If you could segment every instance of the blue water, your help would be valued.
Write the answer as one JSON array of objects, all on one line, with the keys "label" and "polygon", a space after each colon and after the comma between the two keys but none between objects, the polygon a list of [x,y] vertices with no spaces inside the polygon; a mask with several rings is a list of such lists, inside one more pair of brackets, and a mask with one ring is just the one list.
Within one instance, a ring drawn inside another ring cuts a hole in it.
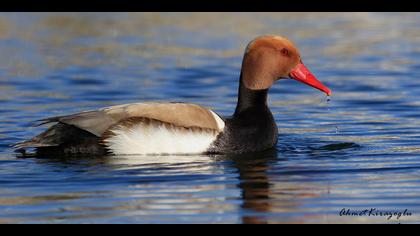
[{"label": "blue water", "polygon": [[[0,139],[0,223],[420,223],[420,25],[420,14],[414,13],[112,13],[54,13],[1,13],[0,18]],[[299,47],[305,63],[317,77],[334,91],[330,102],[318,91],[291,80],[280,81],[270,92],[269,103],[278,124],[280,135],[275,151],[242,156],[152,156],[49,159],[41,158],[19,159],[9,145],[35,135],[46,127],[30,127],[37,119],[107,106],[140,101],[179,101],[196,103],[213,109],[222,115],[230,115],[235,108],[239,73],[244,48],[250,40],[261,34],[280,34],[292,39]],[[379,211],[400,212],[407,210],[412,215],[390,218],[379,216],[339,216],[342,208],[357,211],[374,208]]]}]

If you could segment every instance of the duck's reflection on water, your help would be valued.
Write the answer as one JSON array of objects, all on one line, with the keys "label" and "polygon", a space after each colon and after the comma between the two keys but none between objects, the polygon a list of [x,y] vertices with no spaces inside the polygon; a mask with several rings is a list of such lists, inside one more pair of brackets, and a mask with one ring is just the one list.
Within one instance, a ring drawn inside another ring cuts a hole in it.
[{"label": "duck's reflection on water", "polygon": [[277,152],[274,148],[265,152],[262,158],[255,159],[255,155],[251,154],[224,157],[232,160],[232,167],[236,168],[239,174],[238,178],[239,182],[238,186],[241,191],[241,196],[242,200],[241,209],[243,211],[242,218],[242,223],[251,224],[269,223],[264,213],[271,212],[272,203],[270,202],[271,196],[270,186],[272,185],[267,174],[267,171],[270,167],[270,163],[277,160]]},{"label": "duck's reflection on water", "polygon": [[[284,223],[297,223],[302,222],[313,216],[294,217],[293,214],[287,214],[293,212],[298,212],[302,204],[301,198],[311,198],[319,196],[318,191],[314,191],[314,186],[309,187],[307,184],[299,184],[293,179],[289,180],[287,175],[279,176],[276,169],[279,167],[278,163],[286,159],[281,157],[276,149],[272,149],[256,155],[252,153],[243,155],[229,156],[222,157],[222,158],[231,160],[231,166],[236,169],[239,175],[237,176],[239,183],[237,186],[241,193],[241,202],[240,206],[242,223],[251,224]],[[320,188],[328,188],[326,185]]]},{"label": "duck's reflection on water", "polygon": [[[265,213],[275,212],[273,202],[275,200],[271,195],[270,187],[274,184],[271,183],[267,173],[270,167],[270,163],[278,161],[277,153],[276,149],[272,149],[263,153],[258,154],[265,157],[256,159],[254,154],[232,155],[202,156],[146,156],[132,159],[128,158],[118,158],[109,160],[114,164],[125,165],[130,164],[130,168],[134,166],[156,164],[163,166],[174,165],[172,164],[195,166],[190,171],[198,174],[203,172],[203,168],[210,167],[207,165],[203,165],[203,162],[213,162],[213,164],[220,163],[225,167],[219,166],[223,169],[229,169],[228,171],[236,174],[236,186],[239,191],[239,202],[238,206],[228,208],[239,210],[241,218],[240,221],[247,224],[253,224],[270,223]],[[222,188],[230,188],[228,184]],[[190,203],[195,199],[189,199]]]}]

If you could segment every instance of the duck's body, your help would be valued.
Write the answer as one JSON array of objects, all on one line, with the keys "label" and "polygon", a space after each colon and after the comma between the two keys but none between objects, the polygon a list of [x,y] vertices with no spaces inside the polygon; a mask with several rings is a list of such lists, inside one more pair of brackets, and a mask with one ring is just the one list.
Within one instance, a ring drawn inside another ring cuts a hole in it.
[{"label": "duck's body", "polygon": [[[278,131],[274,118],[267,104],[267,96],[269,88],[279,78],[291,75],[298,80],[320,89],[329,94],[329,90],[313,77],[300,61],[299,53],[287,39],[276,36],[263,36],[251,42],[246,49],[240,80],[238,102],[235,112],[231,117],[223,118],[213,111],[195,104],[175,103],[138,103],[115,106],[64,116],[50,118],[43,120],[41,124],[57,123],[44,132],[33,138],[15,145],[20,150],[30,147],[37,148],[37,153],[41,155],[60,155],[87,154],[91,155],[116,154],[120,155],[129,154],[187,154],[210,153],[239,153],[263,151],[274,147],[277,141]],[[274,67],[280,62],[279,68]]]},{"label": "duck's body", "polygon": [[64,155],[85,154],[94,155],[115,154],[119,155],[142,154],[188,154],[211,153],[241,153],[267,150],[276,144],[278,132],[277,127],[272,114],[266,103],[268,90],[258,91],[249,90],[242,86],[240,90],[243,96],[233,116],[224,118],[210,110],[194,104],[176,103],[137,103],[108,107],[92,111],[88,111],[67,116],[55,117],[41,120],[42,124],[55,122],[57,123],[44,132],[30,140],[17,144],[16,148],[36,147],[38,155]]}]

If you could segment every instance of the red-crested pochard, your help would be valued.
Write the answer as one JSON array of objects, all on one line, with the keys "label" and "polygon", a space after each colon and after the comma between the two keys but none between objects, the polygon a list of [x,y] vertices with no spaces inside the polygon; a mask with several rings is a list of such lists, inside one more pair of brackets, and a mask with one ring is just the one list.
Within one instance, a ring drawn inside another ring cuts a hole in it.
[{"label": "red-crested pochard", "polygon": [[113,106],[91,111],[87,111],[76,114],[43,119],[41,124],[56,123],[47,130],[29,140],[16,144],[14,147],[22,151],[26,148],[36,148],[38,154],[114,154],[118,155],[131,154],[181,154],[204,153],[242,153],[268,150],[277,144],[278,129],[272,114],[267,104],[267,95],[270,88],[278,79],[291,78],[316,88],[330,95],[331,91],[314,77],[302,62],[299,52],[292,42],[281,36],[261,36],[250,42],[247,47],[244,54],[240,78],[238,101],[236,109],[233,115],[225,118],[221,117],[214,112],[198,105],[179,103],[137,103]]}]

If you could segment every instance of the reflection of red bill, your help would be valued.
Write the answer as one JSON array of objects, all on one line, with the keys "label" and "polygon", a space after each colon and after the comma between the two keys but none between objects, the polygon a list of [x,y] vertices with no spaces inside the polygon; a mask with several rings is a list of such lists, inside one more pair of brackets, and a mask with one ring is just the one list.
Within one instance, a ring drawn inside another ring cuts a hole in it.
[{"label": "reflection of red bill", "polygon": [[325,92],[328,96],[330,96],[332,92],[331,91],[328,87],[324,86],[309,70],[305,65],[301,62],[291,71],[290,76],[292,78],[303,83]]}]

